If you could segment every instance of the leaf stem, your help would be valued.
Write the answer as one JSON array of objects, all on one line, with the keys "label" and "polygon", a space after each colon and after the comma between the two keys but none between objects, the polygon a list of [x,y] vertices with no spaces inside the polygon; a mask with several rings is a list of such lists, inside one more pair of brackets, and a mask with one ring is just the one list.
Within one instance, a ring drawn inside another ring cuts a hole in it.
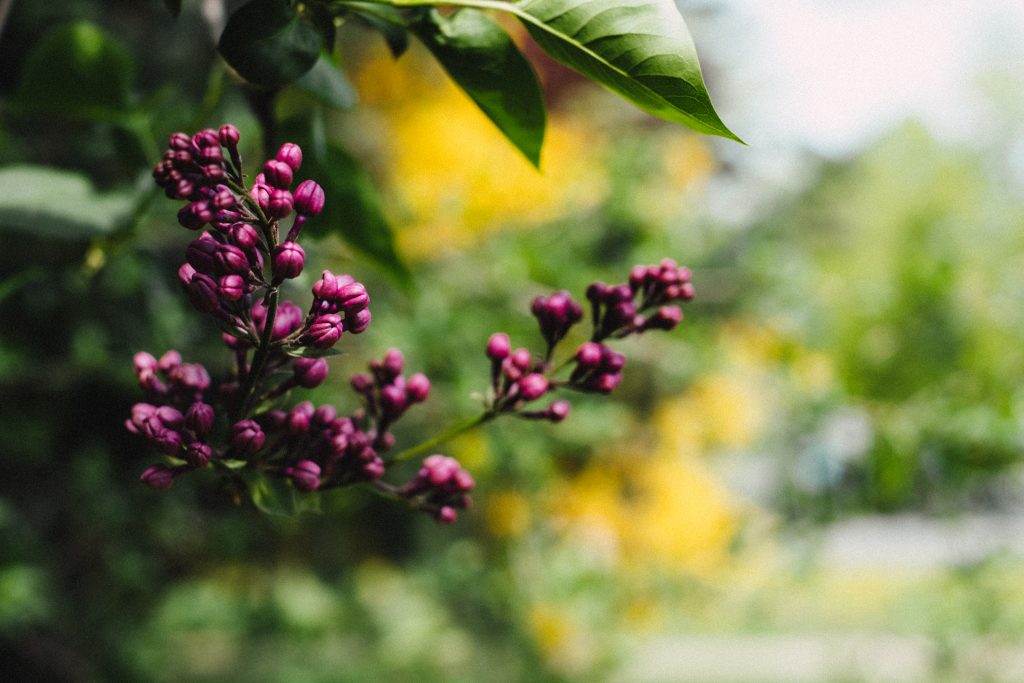
[{"label": "leaf stem", "polygon": [[496,417],[497,413],[488,411],[453,426],[438,435],[402,451],[392,458],[390,462],[398,462],[407,460],[432,450],[437,446],[485,423]]}]

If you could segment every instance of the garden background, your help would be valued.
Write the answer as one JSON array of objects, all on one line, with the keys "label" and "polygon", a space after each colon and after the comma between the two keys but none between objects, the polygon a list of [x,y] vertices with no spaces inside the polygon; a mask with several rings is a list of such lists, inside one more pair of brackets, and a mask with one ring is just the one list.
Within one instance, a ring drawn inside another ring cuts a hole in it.
[{"label": "garden background", "polygon": [[[349,245],[335,226],[321,226],[319,248],[306,273],[351,272],[371,290],[375,323],[365,335],[347,340],[316,400],[352,406],[346,375],[395,345],[434,381],[432,400],[410,413],[403,437],[427,436],[472,413],[488,373],[482,345],[493,330],[531,339],[530,298],[560,288],[578,292],[591,280],[622,281],[630,266],[670,256],[691,267],[698,293],[678,331],[625,342],[629,364],[614,400],[575,401],[572,417],[558,426],[506,420],[460,438],[445,448],[477,477],[476,505],[448,528],[356,490],[325,498],[323,512],[285,519],[234,506],[197,475],[160,494],[136,481],[152,457],[122,426],[139,393],[130,366],[134,351],[178,348],[213,367],[222,362],[218,337],[187,305],[173,277],[188,237],[174,221],[177,206],[150,190],[149,174],[167,133],[235,121],[256,159],[261,129],[216,53],[201,2],[189,3],[174,21],[160,1],[14,2],[0,36],[0,429],[0,648],[10,680],[291,681],[1010,681],[1024,679],[1024,89],[1023,12],[1009,3],[880,2],[824,9],[811,2],[681,2],[720,113],[749,146],[703,137],[651,118],[546,59],[518,35],[540,73],[551,114],[541,173],[530,166],[416,44],[395,61],[377,34],[344,25],[339,43],[353,86],[318,121],[342,164],[360,163],[360,201],[376,194],[411,277]],[[282,123],[311,111],[310,96],[293,87],[276,103]],[[24,220],[25,192],[63,217]],[[72,69],[92,48],[103,54],[101,77]],[[113,98],[111,110],[85,106],[87,86]]]}]

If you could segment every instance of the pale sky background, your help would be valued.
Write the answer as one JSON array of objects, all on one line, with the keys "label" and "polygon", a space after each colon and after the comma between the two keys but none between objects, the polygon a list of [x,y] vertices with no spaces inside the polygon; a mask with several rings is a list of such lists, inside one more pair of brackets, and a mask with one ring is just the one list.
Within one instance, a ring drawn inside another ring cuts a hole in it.
[{"label": "pale sky background", "polygon": [[989,116],[975,86],[979,70],[1007,67],[1024,79],[1024,0],[723,0],[718,16],[694,35],[699,52],[709,51],[722,68],[728,92],[718,110],[729,125],[755,148],[799,145],[829,156],[846,155],[911,115],[922,119],[936,134],[944,138],[969,139]]}]

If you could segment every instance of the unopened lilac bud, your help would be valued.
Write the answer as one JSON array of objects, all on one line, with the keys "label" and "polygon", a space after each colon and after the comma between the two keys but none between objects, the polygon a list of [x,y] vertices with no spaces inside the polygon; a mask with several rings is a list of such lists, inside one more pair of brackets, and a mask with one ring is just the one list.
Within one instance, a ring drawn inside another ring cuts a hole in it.
[{"label": "unopened lilac bud", "polygon": [[198,159],[205,164],[217,164],[223,160],[223,154],[218,141],[218,145],[214,146],[209,146],[201,148],[198,155]]},{"label": "unopened lilac bud", "polygon": [[354,314],[369,305],[369,296],[363,284],[359,282],[352,282],[339,288],[333,299],[338,306],[348,314]]},{"label": "unopened lilac bud", "polygon": [[288,432],[293,436],[300,436],[307,433],[310,429],[311,419],[315,411],[311,402],[305,401],[293,407],[288,413],[286,424]]},{"label": "unopened lilac bud", "polygon": [[340,339],[341,335],[345,328],[343,324],[341,316],[334,314],[328,314],[317,317],[309,327],[304,338],[312,345],[318,348],[328,348],[334,345]]},{"label": "unopened lilac bud", "polygon": [[385,416],[393,419],[405,411],[407,404],[405,392],[395,384],[389,384],[381,388],[380,395],[380,403]]},{"label": "unopened lilac bud", "polygon": [[190,242],[186,249],[186,260],[190,264],[199,272],[205,274],[211,274],[214,269],[215,262],[214,258],[219,244],[209,233],[203,233],[200,238]]},{"label": "unopened lilac bud", "polygon": [[336,409],[330,405],[323,405],[316,409],[313,416],[313,421],[322,427],[328,425],[337,418],[337,414]]},{"label": "unopened lilac bud", "polygon": [[368,328],[371,322],[371,313],[368,308],[364,308],[350,315],[346,315],[346,328],[353,334],[360,334]]},{"label": "unopened lilac bud", "polygon": [[158,367],[157,359],[151,354],[147,352],[139,351],[133,357],[133,365],[136,375],[144,370],[147,370],[153,372],[157,371]]},{"label": "unopened lilac bud", "polygon": [[237,145],[240,139],[240,134],[238,129],[234,126],[230,124],[225,124],[218,130],[218,136],[220,144],[226,147],[232,147]]},{"label": "unopened lilac bud", "polygon": [[586,342],[579,347],[576,354],[576,361],[581,367],[588,368],[595,368],[599,366],[603,357],[602,348],[600,344],[593,342]]},{"label": "unopened lilac bud", "polygon": [[430,380],[422,373],[416,373],[409,377],[406,383],[405,390],[407,400],[411,403],[417,403],[425,401],[429,395],[430,387]]},{"label": "unopened lilac bud", "polygon": [[270,191],[266,212],[273,218],[279,219],[287,217],[292,212],[293,200],[292,195],[288,190],[282,189],[274,189]]},{"label": "unopened lilac bud", "polygon": [[622,375],[617,373],[608,373],[597,376],[592,385],[594,390],[600,393],[609,394],[618,386],[622,379]]},{"label": "unopened lilac bud", "polygon": [[182,365],[182,358],[180,353],[173,349],[165,352],[160,358],[158,362],[158,367],[161,372],[167,373],[171,373]]},{"label": "unopened lilac bud", "polygon": [[181,449],[182,441],[179,433],[171,429],[165,429],[158,432],[153,435],[153,445],[164,454],[169,455],[177,455]]},{"label": "unopened lilac bud", "polygon": [[586,293],[586,297],[592,302],[597,302],[604,299],[608,290],[608,286],[601,282],[595,282],[588,286]]},{"label": "unopened lilac bud", "polygon": [[203,392],[211,385],[211,378],[209,373],[203,365],[196,363],[186,363],[181,365],[172,372],[172,379],[183,387],[189,388],[199,393]]},{"label": "unopened lilac bud", "polygon": [[320,485],[321,468],[314,462],[310,460],[300,460],[294,466],[287,469],[287,473],[291,478],[295,487],[299,490],[305,492],[309,492],[317,489]]},{"label": "unopened lilac bud", "polygon": [[652,329],[671,330],[678,326],[683,317],[683,313],[681,309],[675,306],[662,306],[653,314],[646,319],[644,326],[645,329]]},{"label": "unopened lilac bud", "polygon": [[234,274],[229,274],[221,277],[219,281],[219,292],[222,299],[230,302],[237,301],[245,295],[246,288],[245,281],[240,275]]},{"label": "unopened lilac bud", "polygon": [[[179,223],[183,226],[191,230],[199,230],[213,218],[213,214],[207,201],[195,201],[186,205],[179,210],[177,215]],[[182,190],[179,183],[179,196],[186,198],[190,196],[192,192],[183,193]]]},{"label": "unopened lilac bud", "polygon": [[214,256],[214,262],[219,269],[227,273],[244,274],[248,272],[250,268],[249,261],[244,251],[234,245],[226,244],[221,244],[216,249]]},{"label": "unopened lilac bud", "polygon": [[259,424],[252,420],[243,420],[232,425],[230,442],[233,449],[243,456],[250,456],[256,453],[263,446],[266,437]]},{"label": "unopened lilac bud", "polygon": [[319,184],[312,180],[306,180],[299,184],[295,191],[293,205],[295,211],[304,216],[315,216],[322,212],[325,204],[325,194],[323,189]]},{"label": "unopened lilac bud", "polygon": [[192,442],[185,447],[184,459],[191,465],[198,468],[207,466],[212,457],[212,449],[209,445],[199,442]]},{"label": "unopened lilac bud", "polygon": [[510,344],[510,340],[507,334],[503,333],[495,333],[490,338],[487,344],[486,351],[486,355],[493,360],[503,360],[509,356],[511,348]]},{"label": "unopened lilac bud", "polygon": [[350,380],[352,386],[355,391],[361,394],[365,394],[373,389],[374,383],[373,378],[364,373],[353,374]]},{"label": "unopened lilac bud", "polygon": [[169,467],[165,465],[159,464],[148,468],[141,474],[140,479],[146,485],[156,490],[165,490],[171,487],[176,473]]},{"label": "unopened lilac bud", "polygon": [[180,267],[179,266],[178,275],[179,280],[183,286],[187,287],[191,284],[191,280],[197,271],[191,264],[187,262]]},{"label": "unopened lilac bud", "polygon": [[270,187],[264,184],[254,184],[250,191],[250,196],[264,212],[268,210],[270,198]]},{"label": "unopened lilac bud", "polygon": [[293,374],[296,384],[304,388],[310,389],[318,386],[323,383],[327,376],[329,368],[327,361],[322,358],[297,358],[293,363]]},{"label": "unopened lilac bud", "polygon": [[220,142],[218,134],[211,129],[207,128],[200,131],[193,135],[192,140],[193,144],[201,149],[209,147],[215,147],[219,146]]},{"label": "unopened lilac bud", "polygon": [[392,348],[387,351],[383,360],[381,367],[387,377],[394,378],[401,374],[404,367],[404,358],[402,354],[398,349]]},{"label": "unopened lilac bud", "polygon": [[[218,191],[211,201],[214,208],[222,211],[234,207],[236,204],[236,199],[234,194],[228,189],[223,189]],[[219,220],[228,216],[222,216],[220,211],[213,217],[218,220]]]},{"label": "unopened lilac bud", "polygon": [[524,372],[530,369],[532,362],[532,358],[528,350],[524,348],[518,348],[509,357],[511,364],[519,370]]},{"label": "unopened lilac bud", "polygon": [[286,142],[279,149],[276,155],[276,160],[287,164],[293,172],[297,172],[301,165],[303,157],[301,148],[297,144]]},{"label": "unopened lilac bud", "polygon": [[283,339],[302,326],[304,319],[302,312],[297,305],[290,301],[286,300],[279,304],[272,331],[272,340],[278,340]]},{"label": "unopened lilac bud", "polygon": [[279,281],[296,277],[301,273],[304,266],[304,251],[300,245],[294,242],[284,242],[275,248],[272,255],[272,268],[275,279]]},{"label": "unopened lilac bud", "polygon": [[435,519],[438,523],[448,525],[454,523],[457,519],[457,513],[455,509],[450,506],[441,506],[435,514]]},{"label": "unopened lilac bud", "polygon": [[286,189],[291,185],[293,178],[293,169],[287,164],[281,161],[274,159],[266,162],[264,166],[264,173],[268,184],[276,188]]},{"label": "unopened lilac bud", "polygon": [[259,235],[253,226],[247,223],[240,222],[236,222],[229,227],[227,231],[228,239],[236,246],[244,250],[248,250],[256,246],[259,241]]},{"label": "unopened lilac bud", "polygon": [[602,369],[611,372],[620,372],[626,363],[626,357],[622,354],[610,350],[606,348],[603,355],[602,362]]},{"label": "unopened lilac bud", "polygon": [[190,149],[192,141],[190,136],[182,132],[176,132],[169,137],[168,144],[169,147],[174,150],[186,151]]},{"label": "unopened lilac bud", "polygon": [[164,425],[168,428],[176,430],[182,426],[184,417],[180,411],[170,406],[159,406],[154,414],[160,421]]},{"label": "unopened lilac bud", "polygon": [[220,306],[220,297],[219,286],[212,278],[200,273],[196,273],[193,277],[186,291],[190,301],[197,310],[205,313],[209,313],[217,310]]},{"label": "unopened lilac bud", "polygon": [[206,435],[212,428],[215,416],[214,410],[212,406],[200,401],[191,404],[184,414],[184,426],[200,436]]},{"label": "unopened lilac bud", "polygon": [[524,401],[531,401],[536,399],[543,395],[548,391],[549,383],[545,376],[538,373],[533,373],[523,377],[518,381],[519,395]]},{"label": "unopened lilac bud", "polygon": [[560,400],[552,403],[547,410],[549,421],[557,423],[562,421],[568,416],[571,411],[571,405],[568,401]]}]

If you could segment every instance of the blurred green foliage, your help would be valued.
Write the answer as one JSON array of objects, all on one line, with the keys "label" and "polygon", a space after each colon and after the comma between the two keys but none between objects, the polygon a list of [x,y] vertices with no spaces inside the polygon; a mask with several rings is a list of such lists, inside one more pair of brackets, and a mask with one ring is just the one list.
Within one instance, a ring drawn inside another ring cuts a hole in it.
[{"label": "blurred green foliage", "polygon": [[[1004,150],[951,148],[910,123],[851,160],[815,164],[804,189],[739,228],[701,210],[702,188],[671,187],[652,208],[649,191],[667,177],[659,161],[676,130],[622,127],[618,114],[589,122],[616,133],[601,153],[601,189],[594,204],[516,231],[493,230],[465,247],[421,259],[403,288],[388,254],[395,242],[370,220],[383,246],[370,262],[335,237],[358,219],[358,201],[321,230],[307,269],[357,272],[373,294],[374,324],[364,336],[349,341],[313,400],[354,407],[346,376],[394,345],[435,383],[431,401],[411,413],[398,438],[409,444],[475,412],[487,371],[481,348],[491,331],[506,330],[516,344],[538,344],[529,299],[560,287],[578,293],[590,280],[621,281],[632,264],[671,255],[694,267],[699,296],[676,335],[629,341],[626,379],[614,401],[575,400],[571,420],[556,427],[505,420],[451,446],[479,478],[478,506],[444,529],[358,491],[323,498],[323,513],[285,520],[233,505],[200,476],[185,478],[163,495],[139,485],[138,474],[153,459],[121,426],[138,394],[129,365],[134,351],[176,349],[223,372],[227,367],[217,336],[185,304],[173,276],[188,236],[174,223],[174,207],[147,187],[154,141],[178,128],[236,120],[256,159],[260,129],[242,91],[223,75],[198,15],[188,7],[172,25],[161,3],[110,2],[16,3],[0,41],[0,304],[0,641],[4,675],[18,681],[526,681],[603,680],[628,648],[623,635],[649,627],[749,631],[821,628],[890,629],[933,637],[954,661],[961,641],[977,635],[1020,638],[1020,559],[1004,557],[919,579],[886,578],[843,597],[835,574],[784,570],[753,588],[734,577],[766,571],[758,556],[742,564],[754,538],[723,532],[726,560],[740,563],[717,579],[665,558],[621,558],[589,538],[566,541],[566,522],[549,511],[573,477],[616,461],[615,453],[664,449],[651,426],[667,404],[681,396],[697,397],[668,416],[700,422],[709,461],[769,462],[765,504],[796,524],[867,512],[1004,510],[1019,500],[1024,338],[1023,204]],[[135,78],[110,77],[133,115],[109,117],[50,107],[20,79],[40,38],[58,26],[91,40]],[[753,401],[725,400],[725,424],[714,423],[713,382],[739,367],[748,373]],[[280,106],[320,117],[331,145],[341,144],[345,127],[294,92]],[[367,157],[371,172],[341,174],[365,188],[387,165]],[[60,197],[28,207],[12,204],[12,190]],[[47,179],[24,180],[24,164],[51,166]],[[84,217],[61,208],[73,193]],[[641,454],[626,463],[640,470],[648,461]]]}]

